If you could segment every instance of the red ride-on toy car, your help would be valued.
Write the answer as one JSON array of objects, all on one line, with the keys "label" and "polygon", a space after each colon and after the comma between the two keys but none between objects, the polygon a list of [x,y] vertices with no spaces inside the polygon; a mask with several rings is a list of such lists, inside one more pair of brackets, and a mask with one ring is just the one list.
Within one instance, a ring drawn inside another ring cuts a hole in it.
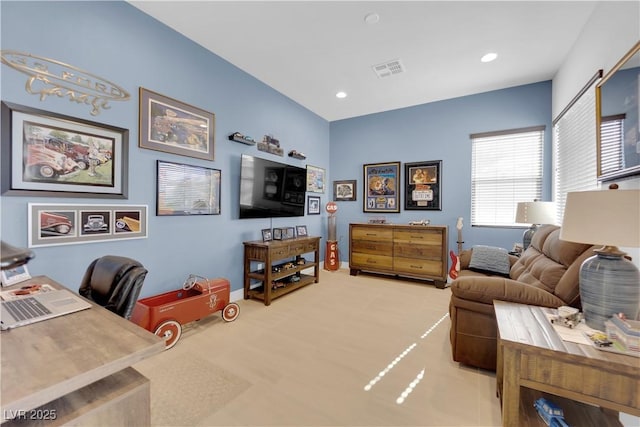
[{"label": "red ride-on toy car", "polygon": [[180,338],[182,333],[182,325],[205,317],[218,311],[222,310],[222,319],[229,323],[239,316],[239,305],[230,301],[230,284],[228,280],[222,278],[208,279],[195,275],[189,275],[181,289],[138,300],[132,314],[131,321],[165,339],[166,349],[172,348]]}]

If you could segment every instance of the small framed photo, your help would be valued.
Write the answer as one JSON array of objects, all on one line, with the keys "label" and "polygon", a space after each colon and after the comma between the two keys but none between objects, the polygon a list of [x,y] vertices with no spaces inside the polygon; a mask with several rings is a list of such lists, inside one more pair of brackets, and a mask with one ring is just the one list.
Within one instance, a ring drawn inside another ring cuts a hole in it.
[{"label": "small framed photo", "polygon": [[1,282],[2,286],[9,286],[27,280],[31,278],[26,265],[22,265],[14,268],[1,271]]},{"label": "small framed photo", "polygon": [[324,193],[325,181],[325,169],[311,165],[307,165],[307,192]]},{"label": "small framed photo", "polygon": [[262,236],[263,242],[267,242],[273,240],[272,231],[271,229],[262,229]]},{"label": "small framed photo", "polygon": [[296,228],[297,236],[300,237],[306,237],[307,235],[307,229],[306,225],[298,225]]},{"label": "small framed photo", "polygon": [[314,196],[308,196],[307,199],[307,213],[310,215],[316,215],[320,214],[320,197]]},{"label": "small framed photo", "polygon": [[357,196],[357,192],[356,188],[357,182],[356,180],[344,180],[340,181],[333,181],[334,193],[333,201],[356,201]]},{"label": "small framed photo", "polygon": [[295,231],[294,227],[286,227],[285,229],[284,227],[283,238],[284,239],[291,239],[295,238]]},{"label": "small framed photo", "polygon": [[272,236],[273,240],[283,240],[283,229],[281,228],[274,228],[273,231]]}]

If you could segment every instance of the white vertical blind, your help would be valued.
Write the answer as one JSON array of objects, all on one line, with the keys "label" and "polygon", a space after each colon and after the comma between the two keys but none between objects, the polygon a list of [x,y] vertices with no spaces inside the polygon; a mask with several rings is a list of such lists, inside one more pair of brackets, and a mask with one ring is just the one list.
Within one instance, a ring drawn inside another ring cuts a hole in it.
[{"label": "white vertical blind", "polygon": [[514,226],[517,203],[521,201],[533,201],[541,198],[542,188],[543,158],[544,126],[471,135],[472,145],[472,201],[471,224],[478,226]]},{"label": "white vertical blind", "polygon": [[596,144],[595,83],[602,74],[596,74],[558,118],[554,121],[553,128],[554,164],[554,199],[556,207],[556,219],[558,224],[562,223],[567,192],[576,191],[586,191],[597,187]]}]

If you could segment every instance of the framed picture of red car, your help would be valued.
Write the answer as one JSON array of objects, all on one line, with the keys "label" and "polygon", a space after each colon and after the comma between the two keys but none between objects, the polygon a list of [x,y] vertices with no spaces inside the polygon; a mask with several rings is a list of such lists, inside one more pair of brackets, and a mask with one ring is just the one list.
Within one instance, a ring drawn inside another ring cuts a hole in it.
[{"label": "framed picture of red car", "polygon": [[148,212],[147,205],[101,205],[28,203],[28,247],[52,246],[87,243],[102,241],[146,238],[148,234]]},{"label": "framed picture of red car", "polygon": [[141,87],[139,93],[140,102],[139,111],[139,147],[207,160],[214,160],[214,134],[215,114],[157,93]]},{"label": "framed picture of red car", "polygon": [[1,184],[2,194],[57,197],[127,198],[128,139],[129,131],[125,129],[6,102],[1,103],[2,126],[1,131],[2,144],[1,153]]},{"label": "framed picture of red car", "polygon": [[441,173],[442,161],[429,161],[410,163],[404,163],[405,175],[405,193],[404,197],[405,203],[405,210],[442,210],[441,195],[442,186]]}]

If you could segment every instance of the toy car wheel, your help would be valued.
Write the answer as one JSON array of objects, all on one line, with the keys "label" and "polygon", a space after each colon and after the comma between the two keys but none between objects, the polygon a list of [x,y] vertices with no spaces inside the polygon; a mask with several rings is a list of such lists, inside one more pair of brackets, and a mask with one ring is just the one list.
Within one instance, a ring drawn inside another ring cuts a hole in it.
[{"label": "toy car wheel", "polygon": [[238,316],[240,310],[238,304],[234,303],[229,303],[229,304],[225,306],[222,312],[222,317],[226,322],[230,322],[235,320]]},{"label": "toy car wheel", "polygon": [[159,325],[155,330],[154,334],[161,337],[165,339],[165,349],[170,349],[177,343],[180,338],[182,333],[182,329],[181,324],[174,320],[167,320]]}]

